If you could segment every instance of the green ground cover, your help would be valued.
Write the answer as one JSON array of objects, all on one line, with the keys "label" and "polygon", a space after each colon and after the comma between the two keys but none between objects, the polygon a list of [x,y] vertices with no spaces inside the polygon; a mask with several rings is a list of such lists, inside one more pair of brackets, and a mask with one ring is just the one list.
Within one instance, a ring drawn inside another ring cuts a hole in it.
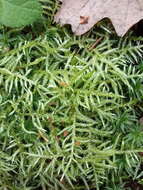
[{"label": "green ground cover", "polygon": [[31,26],[21,29],[11,29],[1,26],[0,31],[0,190],[74,190],[78,189],[82,190],[107,189],[119,190],[132,189],[128,183],[135,181],[138,185],[143,183],[142,178],[143,126],[139,120],[143,114],[143,63],[142,59],[143,55],[143,37],[138,37],[132,32],[123,38],[118,38],[114,32],[112,26],[104,22],[101,23],[92,30],[83,36],[77,37],[72,34],[69,27],[65,27],[61,28],[53,23],[53,16],[58,6],[55,0],[45,0],[44,5],[44,12],[46,18]]}]

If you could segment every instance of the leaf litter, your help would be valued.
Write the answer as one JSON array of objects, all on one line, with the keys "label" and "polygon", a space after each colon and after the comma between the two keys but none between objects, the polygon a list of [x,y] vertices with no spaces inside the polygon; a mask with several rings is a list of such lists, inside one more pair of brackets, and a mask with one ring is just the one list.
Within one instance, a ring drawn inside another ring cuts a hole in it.
[{"label": "leaf litter", "polygon": [[70,24],[72,27],[73,32],[77,35],[81,35],[87,32],[96,24],[103,19],[106,18],[110,19],[115,29],[118,36],[124,36],[131,27],[137,23],[142,19],[143,19],[143,0],[91,0],[58,0],[63,3],[60,9],[55,16],[55,20],[56,22],[62,24],[60,25]]}]

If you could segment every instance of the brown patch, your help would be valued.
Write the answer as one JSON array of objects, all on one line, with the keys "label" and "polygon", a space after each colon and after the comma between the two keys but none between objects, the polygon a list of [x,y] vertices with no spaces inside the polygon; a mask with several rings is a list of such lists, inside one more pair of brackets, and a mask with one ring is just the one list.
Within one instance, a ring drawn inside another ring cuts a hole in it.
[{"label": "brown patch", "polygon": [[142,125],[143,125],[143,118],[142,116],[139,120],[139,124]]},{"label": "brown patch", "polygon": [[89,20],[89,16],[80,16],[80,24],[87,24]]},{"label": "brown patch", "polygon": [[64,137],[66,137],[68,135],[68,131],[66,129],[64,132]]},{"label": "brown patch", "polygon": [[130,180],[127,184],[126,182],[125,189],[128,188],[126,189],[130,188],[132,190],[143,190],[143,186],[140,184],[135,180]]},{"label": "brown patch", "polygon": [[56,106],[58,104],[55,102],[49,102],[48,105],[51,106]]},{"label": "brown patch", "polygon": [[76,146],[80,146],[81,143],[78,141],[76,141],[75,144]]},{"label": "brown patch", "polygon": [[59,82],[59,85],[63,87],[65,87],[69,86],[69,84],[65,82]]},{"label": "brown patch", "polygon": [[143,156],[143,152],[141,152],[137,153],[141,156]]}]

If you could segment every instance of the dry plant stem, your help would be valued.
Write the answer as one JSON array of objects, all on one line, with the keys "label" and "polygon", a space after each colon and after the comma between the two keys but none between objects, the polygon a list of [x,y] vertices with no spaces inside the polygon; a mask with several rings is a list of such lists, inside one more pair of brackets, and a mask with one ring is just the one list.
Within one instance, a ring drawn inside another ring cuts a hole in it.
[{"label": "dry plant stem", "polygon": [[101,37],[97,39],[96,42],[91,45],[88,49],[90,51],[95,48],[96,48],[97,45],[102,41],[103,37]]},{"label": "dry plant stem", "polygon": [[48,140],[40,130],[39,131],[39,135],[42,139],[43,138],[44,141],[48,143],[49,141]]}]

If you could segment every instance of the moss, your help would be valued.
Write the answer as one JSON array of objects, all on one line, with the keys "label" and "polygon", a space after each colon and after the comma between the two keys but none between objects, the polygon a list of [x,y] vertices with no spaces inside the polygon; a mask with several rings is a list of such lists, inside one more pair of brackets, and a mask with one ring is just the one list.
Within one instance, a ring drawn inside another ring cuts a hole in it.
[{"label": "moss", "polygon": [[48,0],[45,5],[45,15],[48,15],[48,19],[43,19],[41,24],[42,30],[37,32],[37,24],[23,29],[13,30],[1,27],[0,84],[0,148],[1,152],[0,157],[0,189],[6,189],[10,190],[21,189],[25,190],[30,189],[84,189],[123,189],[125,181],[132,179],[137,180],[141,179],[142,173],[140,167],[142,160],[142,156],[138,152],[143,152],[142,145],[142,127],[138,120],[142,114],[142,101],[143,93],[142,84],[143,80],[142,67],[142,54],[143,48],[142,41],[142,37],[137,37],[130,33],[122,39],[115,36],[113,28],[104,22],[83,36],[77,37],[73,35],[68,27],[61,28],[54,24],[52,20],[54,13],[58,6],[56,2]]}]

